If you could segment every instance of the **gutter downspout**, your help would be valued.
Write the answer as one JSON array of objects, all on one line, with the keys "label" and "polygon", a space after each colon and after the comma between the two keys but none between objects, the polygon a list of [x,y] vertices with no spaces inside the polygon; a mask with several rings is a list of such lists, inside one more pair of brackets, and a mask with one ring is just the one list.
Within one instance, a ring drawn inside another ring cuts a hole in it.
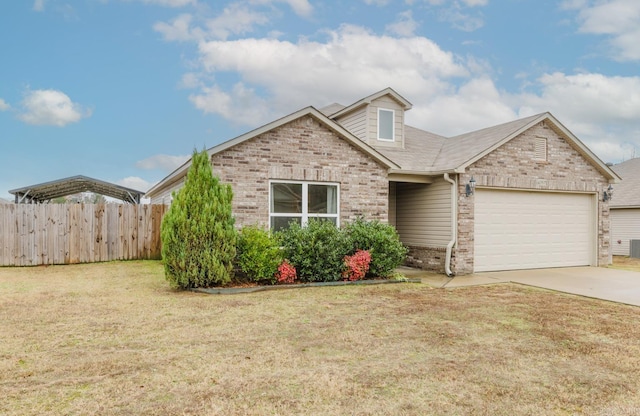
[{"label": "gutter downspout", "polygon": [[451,225],[452,235],[450,240],[446,247],[445,264],[445,272],[448,277],[454,277],[454,274],[451,270],[451,263],[452,247],[456,244],[457,238],[457,181],[450,178],[448,173],[444,173],[444,180],[448,182],[452,185],[451,190]]}]

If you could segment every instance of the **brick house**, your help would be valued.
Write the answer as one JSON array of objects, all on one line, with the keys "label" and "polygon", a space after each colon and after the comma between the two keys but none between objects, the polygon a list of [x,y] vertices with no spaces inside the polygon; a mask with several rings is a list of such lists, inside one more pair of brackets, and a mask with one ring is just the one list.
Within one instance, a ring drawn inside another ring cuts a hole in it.
[{"label": "brick house", "polygon": [[[609,202],[603,200],[603,192],[620,178],[548,112],[454,137],[443,137],[405,124],[405,112],[411,109],[412,104],[389,87],[349,106],[334,104],[319,110],[308,107],[208,150],[215,173],[234,190],[233,208],[238,226],[253,224],[279,229],[293,220],[304,224],[309,218],[320,217],[339,225],[360,215],[392,224],[410,251],[407,262],[413,266],[450,274],[466,274],[480,271],[609,264],[610,253]],[[189,161],[147,191],[152,203],[170,203],[172,192],[182,186],[189,166]]]}]

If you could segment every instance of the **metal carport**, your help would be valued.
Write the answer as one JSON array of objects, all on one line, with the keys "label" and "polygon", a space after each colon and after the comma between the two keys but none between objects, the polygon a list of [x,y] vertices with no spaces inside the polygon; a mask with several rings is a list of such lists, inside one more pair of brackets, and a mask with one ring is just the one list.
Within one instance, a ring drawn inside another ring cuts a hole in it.
[{"label": "metal carport", "polygon": [[143,192],[111,183],[80,175],[33,185],[8,191],[15,196],[15,203],[47,203],[56,198],[70,195],[82,192],[91,192],[121,200],[128,203],[136,204],[140,203]]}]

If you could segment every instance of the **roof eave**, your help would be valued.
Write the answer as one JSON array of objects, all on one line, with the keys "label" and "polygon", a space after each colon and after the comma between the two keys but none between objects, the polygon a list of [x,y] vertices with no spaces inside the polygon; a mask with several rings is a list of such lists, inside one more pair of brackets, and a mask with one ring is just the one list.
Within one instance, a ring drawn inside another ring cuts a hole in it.
[{"label": "roof eave", "polygon": [[[320,121],[337,134],[345,139],[355,147],[367,154],[379,163],[390,169],[398,169],[400,166],[365,143],[334,121],[315,108],[310,106],[302,109],[244,134],[213,147],[207,150],[209,157],[279,127],[299,118],[308,115],[313,117]],[[153,197],[177,182],[185,176],[191,163],[191,158],[189,160],[150,189],[145,196],[149,197]]]},{"label": "roof eave", "polygon": [[621,179],[617,174],[598,157],[571,132],[550,113],[546,112],[537,117],[522,127],[513,132],[495,144],[488,148],[453,169],[458,173],[464,173],[467,168],[471,165],[511,140],[529,129],[538,123],[548,120],[562,133],[562,135],[578,148],[580,153],[594,164],[595,167],[608,179],[609,183],[618,183]]}]

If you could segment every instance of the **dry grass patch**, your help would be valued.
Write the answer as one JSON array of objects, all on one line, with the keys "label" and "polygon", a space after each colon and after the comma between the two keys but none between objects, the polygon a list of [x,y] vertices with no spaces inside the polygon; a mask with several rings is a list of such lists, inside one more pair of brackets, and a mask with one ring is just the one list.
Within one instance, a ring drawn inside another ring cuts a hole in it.
[{"label": "dry grass patch", "polygon": [[620,269],[640,272],[640,258],[634,258],[626,256],[613,256],[613,263],[610,267]]},{"label": "dry grass patch", "polygon": [[640,411],[640,308],[627,306],[512,285],[443,289],[411,284],[358,287],[334,287],[264,292],[246,295],[216,296],[170,290],[158,262],[115,263],[31,268],[0,268],[0,319],[3,325],[0,365],[0,415],[39,414],[286,415],[290,414],[355,415],[423,415],[427,414],[492,415],[533,414],[639,415]]}]

